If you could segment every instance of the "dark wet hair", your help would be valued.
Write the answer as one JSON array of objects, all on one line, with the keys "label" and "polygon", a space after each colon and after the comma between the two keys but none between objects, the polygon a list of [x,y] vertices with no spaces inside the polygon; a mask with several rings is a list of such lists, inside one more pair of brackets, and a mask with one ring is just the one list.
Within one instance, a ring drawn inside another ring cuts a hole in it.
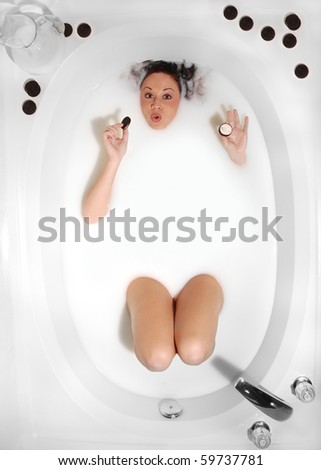
[{"label": "dark wet hair", "polygon": [[186,99],[190,99],[194,94],[203,95],[204,91],[202,78],[197,76],[197,68],[195,64],[187,65],[185,61],[181,63],[171,62],[160,60],[155,61],[147,60],[141,63],[133,65],[130,70],[130,74],[135,80],[137,84],[141,87],[144,80],[150,75],[154,73],[165,73],[172,77],[177,83],[180,93],[183,94]]}]

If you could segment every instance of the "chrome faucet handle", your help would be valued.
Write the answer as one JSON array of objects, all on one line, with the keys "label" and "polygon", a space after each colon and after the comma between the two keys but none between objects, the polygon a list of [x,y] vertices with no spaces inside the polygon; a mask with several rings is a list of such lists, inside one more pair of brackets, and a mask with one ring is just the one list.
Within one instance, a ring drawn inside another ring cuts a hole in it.
[{"label": "chrome faucet handle", "polygon": [[315,392],[315,388],[311,381],[308,377],[304,376],[300,376],[296,378],[294,382],[291,386],[291,391],[300,401],[304,403],[308,403],[312,402],[315,398],[316,393]]},{"label": "chrome faucet handle", "polygon": [[271,433],[269,425],[263,421],[256,421],[247,431],[248,438],[260,449],[264,449],[269,447],[271,443]]},{"label": "chrome faucet handle", "polygon": [[287,403],[283,400],[262,387],[260,386],[256,386],[248,382],[241,376],[237,381],[235,385],[236,390],[241,393],[243,397],[249,401],[261,411],[269,416],[273,419],[280,421],[284,421],[290,418],[293,412],[293,408]]}]

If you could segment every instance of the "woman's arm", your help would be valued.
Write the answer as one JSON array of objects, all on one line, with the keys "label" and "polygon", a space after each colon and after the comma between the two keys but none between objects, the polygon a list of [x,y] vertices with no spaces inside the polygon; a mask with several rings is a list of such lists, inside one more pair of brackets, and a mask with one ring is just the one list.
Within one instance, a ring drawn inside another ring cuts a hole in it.
[{"label": "woman's arm", "polygon": [[243,126],[242,128],[239,118],[238,111],[235,109],[227,111],[227,122],[231,125],[232,129],[232,133],[228,136],[220,136],[222,142],[230,157],[236,164],[241,165],[245,164],[246,160],[246,151],[249,119],[246,115]]},{"label": "woman's arm", "polygon": [[95,183],[88,192],[85,197],[83,205],[83,216],[88,219],[88,223],[96,223],[99,217],[105,216],[108,210],[111,195],[112,187],[117,170],[121,161],[127,150],[128,138],[128,129],[124,129],[122,132],[123,134],[121,138],[118,137],[118,131],[122,128],[122,124],[120,123],[107,127],[104,133],[104,143],[109,159],[100,175]]}]

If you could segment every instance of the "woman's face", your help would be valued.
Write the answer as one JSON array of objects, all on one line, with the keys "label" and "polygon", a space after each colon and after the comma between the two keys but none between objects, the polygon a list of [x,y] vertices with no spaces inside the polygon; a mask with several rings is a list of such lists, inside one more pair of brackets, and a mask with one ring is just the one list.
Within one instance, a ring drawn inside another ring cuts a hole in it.
[{"label": "woman's face", "polygon": [[142,111],[145,118],[150,127],[154,129],[164,129],[171,123],[177,112],[180,100],[180,93],[178,85],[173,77],[165,73],[157,72],[158,73],[153,73],[146,77],[141,86],[140,101]]}]

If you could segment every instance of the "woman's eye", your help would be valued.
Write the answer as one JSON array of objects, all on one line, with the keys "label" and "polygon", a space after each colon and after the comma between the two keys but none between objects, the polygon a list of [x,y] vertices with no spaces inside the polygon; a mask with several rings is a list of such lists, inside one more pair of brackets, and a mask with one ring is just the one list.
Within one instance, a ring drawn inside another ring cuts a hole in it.
[{"label": "woman's eye", "polygon": [[146,99],[150,99],[154,96],[150,93],[146,93],[145,96]]},{"label": "woman's eye", "polygon": [[166,100],[168,100],[172,99],[172,96],[170,94],[166,94],[162,97]]}]

